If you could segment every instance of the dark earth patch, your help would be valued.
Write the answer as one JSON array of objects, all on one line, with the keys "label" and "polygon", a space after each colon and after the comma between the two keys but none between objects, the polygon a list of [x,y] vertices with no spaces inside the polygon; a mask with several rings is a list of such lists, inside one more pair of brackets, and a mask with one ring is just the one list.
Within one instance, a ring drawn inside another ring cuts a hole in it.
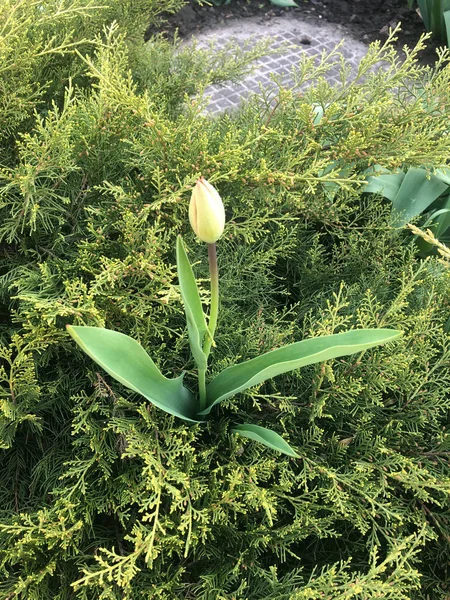
[{"label": "dark earth patch", "polygon": [[[401,49],[405,44],[412,48],[425,30],[422,20],[416,12],[408,7],[407,0],[296,0],[300,8],[282,8],[271,5],[269,0],[231,0],[229,5],[216,6],[208,5],[204,2],[202,6],[195,0],[190,0],[186,6],[177,14],[170,17],[163,31],[169,36],[173,35],[177,28],[181,38],[225,24],[229,19],[241,19],[249,17],[259,17],[263,23],[275,17],[283,17],[307,21],[335,23],[345,26],[356,39],[369,43],[377,39],[386,39],[390,27],[394,27],[401,21],[402,29],[398,37],[397,48]],[[436,47],[441,43],[431,40],[421,55],[421,62],[434,63]]]}]

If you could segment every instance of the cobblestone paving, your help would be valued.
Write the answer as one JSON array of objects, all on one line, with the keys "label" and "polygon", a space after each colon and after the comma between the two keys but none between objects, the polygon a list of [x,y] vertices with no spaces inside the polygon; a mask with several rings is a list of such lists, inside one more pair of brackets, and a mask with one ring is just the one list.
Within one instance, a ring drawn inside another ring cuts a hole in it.
[{"label": "cobblestone paving", "polygon": [[[261,23],[258,19],[246,19],[242,21],[231,21],[224,26],[202,35],[197,36],[197,41],[200,46],[208,46],[213,39],[216,48],[221,48],[233,39],[241,48],[251,38],[256,42],[268,37],[274,39],[271,48],[287,47],[279,54],[262,58],[255,63],[255,71],[237,84],[217,85],[209,87],[206,93],[211,99],[207,111],[214,113],[237,108],[242,100],[251,94],[260,93],[261,87],[266,88],[274,87],[273,77],[281,78],[284,85],[288,86],[293,84],[290,72],[300,61],[305,53],[309,56],[320,56],[323,52],[329,53],[344,39],[339,51],[355,71],[360,59],[366,54],[367,46],[351,38],[343,28],[325,23],[319,25],[303,22],[296,19],[277,18],[270,21]],[[335,68],[327,74],[327,79],[335,83],[339,83],[338,70]]]}]

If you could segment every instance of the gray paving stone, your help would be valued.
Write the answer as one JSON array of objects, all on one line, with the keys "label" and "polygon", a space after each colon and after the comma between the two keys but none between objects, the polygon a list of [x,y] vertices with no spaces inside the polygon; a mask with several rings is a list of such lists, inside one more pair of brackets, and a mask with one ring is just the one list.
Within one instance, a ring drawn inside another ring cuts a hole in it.
[{"label": "gray paving stone", "polygon": [[[254,93],[261,93],[262,89],[275,88],[274,78],[282,81],[284,85],[293,85],[291,70],[298,66],[304,56],[319,57],[324,51],[327,55],[344,39],[339,51],[352,67],[355,74],[360,60],[366,54],[367,46],[351,37],[342,26],[323,23],[318,25],[303,21],[293,15],[282,18],[276,18],[263,23],[258,18],[227,21],[223,26],[197,36],[198,46],[208,47],[212,40],[219,49],[233,40],[242,49],[251,39],[253,44],[262,39],[272,38],[271,49],[280,49],[280,54],[264,57],[255,62],[255,70],[238,84],[214,85],[207,89],[206,93],[210,100],[207,110],[211,113],[215,113],[237,109],[243,99]],[[340,84],[339,71],[336,66],[328,72],[327,78],[331,83]]]}]

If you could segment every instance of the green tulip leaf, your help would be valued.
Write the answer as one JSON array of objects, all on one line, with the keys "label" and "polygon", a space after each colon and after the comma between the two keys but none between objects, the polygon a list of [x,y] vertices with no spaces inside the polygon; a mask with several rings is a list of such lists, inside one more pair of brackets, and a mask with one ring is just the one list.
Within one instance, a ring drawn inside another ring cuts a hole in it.
[{"label": "green tulip leaf", "polygon": [[362,189],[366,193],[379,193],[392,201],[391,224],[395,227],[402,227],[427,209],[447,190],[450,183],[450,175],[447,169],[436,170],[436,174],[431,174],[422,168],[411,168],[405,173],[401,172],[395,173],[385,173],[367,177],[368,184]]},{"label": "green tulip leaf", "polygon": [[369,176],[367,179],[368,183],[362,190],[365,193],[378,193],[393,202],[397,195],[405,175],[402,171],[397,173],[384,173],[380,175]]},{"label": "green tulip leaf", "polygon": [[387,329],[364,329],[354,330],[343,333],[313,338],[297,342],[277,349],[245,362],[229,367],[216,376],[207,387],[207,408],[198,414],[203,415],[209,414],[213,406],[224,400],[233,396],[238,393],[261,383],[268,379],[304,366],[359,352],[393,340],[401,336],[403,332]]},{"label": "green tulip leaf", "polygon": [[283,454],[285,454],[291,457],[300,458],[300,457],[280,435],[269,429],[259,426],[251,424],[244,424],[235,426],[231,430],[231,432],[256,441],[266,446]]},{"label": "green tulip leaf", "polygon": [[204,337],[208,329],[205,318],[200,299],[196,281],[183,244],[182,237],[178,235],[176,247],[178,276],[179,280],[181,294],[185,310],[190,345],[193,356],[198,368],[205,371],[207,367],[207,357],[202,349]]},{"label": "green tulip leaf", "polygon": [[[443,240],[446,233],[450,227],[450,195],[444,201],[442,208],[431,213],[428,219],[422,224],[422,229],[430,229],[434,236],[439,240]],[[415,240],[417,245],[423,254],[430,252],[433,248],[433,244],[427,242],[422,238],[418,236],[415,236]]]},{"label": "green tulip leaf", "polygon": [[391,219],[393,227],[402,227],[425,210],[442,194],[448,189],[448,185],[439,178],[426,172],[425,169],[417,168],[410,168],[406,174],[394,199],[393,199]]},{"label": "green tulip leaf", "polygon": [[[434,170],[433,174],[446,184],[450,186],[450,169],[444,167]],[[450,16],[450,11],[448,11],[448,12]]]},{"label": "green tulip leaf", "polygon": [[194,398],[190,391],[183,386],[183,375],[174,379],[168,379],[163,375],[149,356],[138,342],[125,334],[102,328],[78,326],[67,326],[67,331],[83,351],[115,379],[128,388],[140,394],[159,408],[170,414],[191,422],[199,422],[194,416],[198,408]]}]

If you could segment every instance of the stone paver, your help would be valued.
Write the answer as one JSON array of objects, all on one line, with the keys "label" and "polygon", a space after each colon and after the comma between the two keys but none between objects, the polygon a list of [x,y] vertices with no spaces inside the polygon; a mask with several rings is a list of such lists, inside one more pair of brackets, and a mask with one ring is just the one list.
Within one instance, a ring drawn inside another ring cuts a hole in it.
[{"label": "stone paver", "polygon": [[[291,69],[298,65],[304,54],[319,57],[323,52],[329,53],[344,39],[339,51],[355,71],[360,60],[367,53],[367,46],[351,37],[341,26],[324,23],[319,25],[292,18],[283,17],[264,22],[257,18],[248,18],[241,20],[231,20],[223,26],[196,36],[199,47],[207,47],[213,39],[217,49],[223,48],[231,39],[241,47],[251,38],[256,42],[269,37],[273,39],[272,48],[284,47],[280,54],[267,56],[255,62],[255,71],[237,84],[215,85],[208,88],[206,94],[211,97],[208,112],[215,113],[237,108],[242,100],[251,94],[260,93],[261,87],[266,88],[274,87],[273,77],[280,78],[285,86],[292,85]],[[333,68],[327,75],[327,79],[334,83],[339,83],[338,70]]]}]

